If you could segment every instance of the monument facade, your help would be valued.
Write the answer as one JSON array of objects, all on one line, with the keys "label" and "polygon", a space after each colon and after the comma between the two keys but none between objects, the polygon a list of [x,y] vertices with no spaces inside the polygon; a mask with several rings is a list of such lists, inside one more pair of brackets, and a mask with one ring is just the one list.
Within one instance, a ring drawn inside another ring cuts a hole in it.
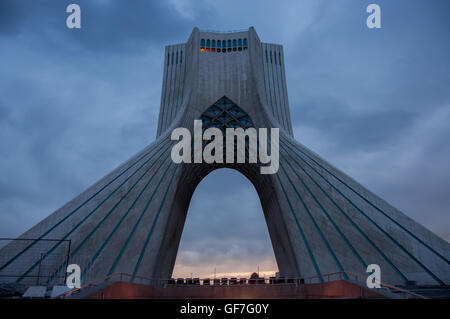
[{"label": "monument facade", "polygon": [[[282,45],[262,43],[254,29],[230,33],[202,32],[195,27],[187,43],[166,46],[161,103],[156,140],[147,147],[21,236],[24,241],[13,241],[0,251],[0,281],[32,282],[46,259],[47,274],[41,282],[49,285],[64,272],[66,263],[79,263],[85,282],[120,272],[153,278],[167,278],[171,277],[190,200],[198,184],[213,170],[224,167],[235,169],[245,175],[254,186],[260,198],[280,273],[286,277],[303,277],[316,276],[323,281],[325,274],[344,272],[366,275],[367,265],[379,264],[383,283],[399,284],[414,280],[419,284],[442,285],[450,283],[450,244],[374,194],[294,139],[288,100],[283,49]],[[201,120],[204,128],[215,127],[223,131],[227,128],[279,128],[279,141],[269,143],[269,150],[279,150],[279,168],[275,174],[260,174],[261,163],[173,163],[171,151],[176,142],[170,138],[174,128],[185,127],[193,133],[195,120]],[[38,253],[34,248],[44,239],[57,239]],[[70,251],[66,257],[62,248],[64,240],[70,240]]]}]

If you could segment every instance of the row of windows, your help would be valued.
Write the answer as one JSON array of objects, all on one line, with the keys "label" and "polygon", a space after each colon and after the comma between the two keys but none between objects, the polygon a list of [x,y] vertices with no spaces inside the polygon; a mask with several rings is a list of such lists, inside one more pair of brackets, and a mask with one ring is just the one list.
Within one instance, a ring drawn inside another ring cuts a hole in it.
[{"label": "row of windows", "polygon": [[200,48],[200,52],[221,52],[225,53],[226,52],[248,50],[248,44],[247,37],[243,39],[223,40],[219,40],[201,39]]},{"label": "row of windows", "polygon": [[276,52],[272,52],[271,50],[269,55],[268,52],[269,51],[265,50],[266,63],[269,63],[269,57],[270,55],[270,63],[273,64],[277,64],[281,65],[281,54],[282,53],[278,52],[278,59],[277,61],[277,56]]},{"label": "row of windows", "polygon": [[180,51],[179,53],[181,54],[178,54],[178,51],[175,53],[168,53],[167,61],[167,65],[171,65],[180,63],[181,65],[183,56],[183,51]]}]

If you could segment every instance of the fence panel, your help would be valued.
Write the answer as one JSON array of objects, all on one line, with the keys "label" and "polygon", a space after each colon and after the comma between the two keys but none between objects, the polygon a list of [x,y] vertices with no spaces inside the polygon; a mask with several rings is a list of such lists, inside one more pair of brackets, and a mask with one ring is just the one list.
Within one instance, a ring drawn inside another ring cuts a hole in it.
[{"label": "fence panel", "polygon": [[[64,285],[66,276],[66,268],[69,262],[71,240],[45,239],[0,238],[0,283],[18,283],[38,285],[46,285],[50,278],[54,277],[52,281],[52,285]],[[62,271],[57,272],[58,269],[62,269]]]}]

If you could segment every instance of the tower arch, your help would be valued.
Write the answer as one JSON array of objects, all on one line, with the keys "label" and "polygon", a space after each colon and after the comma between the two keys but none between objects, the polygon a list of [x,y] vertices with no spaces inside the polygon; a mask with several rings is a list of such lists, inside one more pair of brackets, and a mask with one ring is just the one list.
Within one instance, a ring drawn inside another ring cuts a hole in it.
[{"label": "tower arch", "polygon": [[[79,263],[82,256],[87,260],[82,263],[82,275],[93,281],[118,272],[131,274],[131,282],[137,276],[167,279],[171,275],[189,203],[196,187],[209,172],[222,167],[235,169],[247,177],[254,186],[260,199],[280,273],[286,276],[315,276],[323,281],[326,274],[340,272],[366,275],[367,264],[376,264],[380,266],[384,283],[403,284],[407,281],[415,281],[419,284],[444,285],[450,283],[450,244],[410,218],[336,168],[293,138],[287,94],[282,45],[262,43],[252,27],[245,31],[223,33],[194,30],[186,43],[166,47],[162,92],[157,137],[155,141],[18,238],[27,240],[14,242],[0,249],[0,280],[32,284],[39,271],[42,260],[50,260],[45,284],[53,285],[67,263]],[[197,119],[214,122],[221,128],[232,127],[279,128],[279,170],[273,174],[260,174],[260,163],[207,164],[203,163],[174,163],[171,158],[171,149],[175,143],[170,138],[173,128],[182,127],[188,129],[192,136],[194,123]],[[67,257],[58,259],[61,242],[71,240],[71,249]],[[221,40],[223,54],[211,51],[209,39]],[[42,251],[35,249],[42,240],[59,239]],[[224,98],[237,106],[235,115],[219,102]],[[243,39],[244,50],[237,49],[236,39]],[[214,105],[218,107],[216,115],[208,113]],[[177,53],[180,58],[173,63]]]}]

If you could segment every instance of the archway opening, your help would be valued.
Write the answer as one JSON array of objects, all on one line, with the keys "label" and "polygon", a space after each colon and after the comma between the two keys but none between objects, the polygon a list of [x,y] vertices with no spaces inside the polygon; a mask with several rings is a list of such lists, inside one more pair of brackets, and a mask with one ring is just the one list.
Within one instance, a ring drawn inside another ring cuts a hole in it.
[{"label": "archway opening", "polygon": [[260,277],[274,276],[278,269],[266,222],[258,195],[253,185],[244,175],[233,169],[223,168],[213,171],[204,178],[197,187],[191,200],[178,251],[172,277],[177,278],[188,278],[197,277],[201,278],[242,277],[248,277],[254,272],[259,272]]}]

